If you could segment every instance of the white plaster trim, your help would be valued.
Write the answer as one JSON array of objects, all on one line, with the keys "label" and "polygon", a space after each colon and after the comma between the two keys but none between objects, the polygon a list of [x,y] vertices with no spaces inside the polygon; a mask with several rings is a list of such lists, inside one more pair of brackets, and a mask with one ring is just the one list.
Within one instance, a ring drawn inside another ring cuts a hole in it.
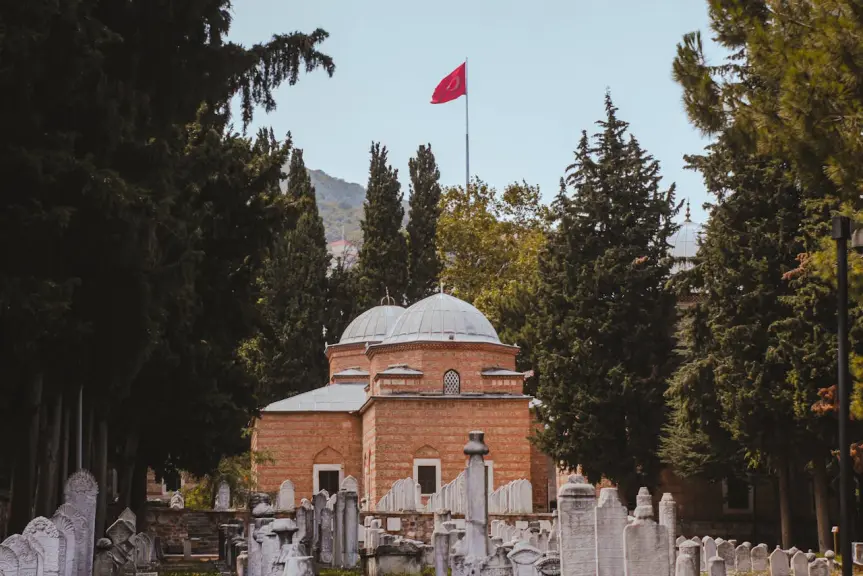
[{"label": "white plaster trim", "polygon": [[754,504],[754,494],[752,484],[748,485],[748,504],[747,508],[730,508],[728,502],[728,488],[727,479],[722,479],[723,512],[725,514],[750,514],[753,512]]},{"label": "white plaster trim", "polygon": [[429,496],[437,492],[441,487],[441,459],[414,459],[413,464],[413,477],[415,482],[419,484],[418,470],[420,466],[434,466],[436,469],[436,483],[435,492],[429,493],[430,494],[423,493],[422,496]]},{"label": "white plaster trim", "polygon": [[318,472],[323,471],[339,471],[339,483],[340,487],[344,478],[344,468],[342,464],[313,464],[313,494],[317,494],[320,491],[319,478]]},{"label": "white plaster trim", "polygon": [[486,468],[488,481],[487,488],[489,494],[494,491],[494,462],[490,460],[485,460],[484,463]]}]

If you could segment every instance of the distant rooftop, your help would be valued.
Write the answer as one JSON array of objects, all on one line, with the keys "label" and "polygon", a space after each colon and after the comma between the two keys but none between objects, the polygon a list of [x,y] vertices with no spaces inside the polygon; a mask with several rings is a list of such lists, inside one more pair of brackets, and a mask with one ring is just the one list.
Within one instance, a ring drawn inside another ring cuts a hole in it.
[{"label": "distant rooftop", "polygon": [[359,410],[366,401],[365,382],[359,383],[348,383],[332,384],[301,394],[284,399],[273,403],[264,408],[261,412],[354,412]]}]

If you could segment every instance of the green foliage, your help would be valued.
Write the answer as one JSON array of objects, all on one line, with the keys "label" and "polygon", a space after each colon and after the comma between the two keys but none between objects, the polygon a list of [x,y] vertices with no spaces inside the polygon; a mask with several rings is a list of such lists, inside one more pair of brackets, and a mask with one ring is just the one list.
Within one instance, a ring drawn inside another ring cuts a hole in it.
[{"label": "green foliage", "polygon": [[408,251],[406,238],[401,229],[404,213],[398,171],[387,164],[387,150],[378,143],[373,143],[370,150],[371,158],[368,185],[366,191],[366,202],[362,224],[363,236],[356,273],[357,309],[363,311],[379,304],[387,293],[399,304],[404,303],[408,285]]},{"label": "green foliage", "polygon": [[409,164],[411,184],[410,207],[410,215],[407,228],[409,255],[409,281],[406,300],[409,305],[434,293],[442,268],[442,264],[435,247],[438,221],[440,215],[440,205],[441,189],[439,184],[440,174],[430,145],[419,146],[416,157],[410,159]]},{"label": "green foliage", "polygon": [[590,481],[597,483],[604,477],[618,484],[631,502],[639,485],[655,486],[659,474],[658,437],[666,418],[664,394],[673,363],[673,329],[676,318],[674,295],[664,287],[669,277],[668,239],[677,228],[672,220],[675,213],[673,188],[660,190],[659,165],[632,136],[626,138],[627,124],[617,118],[617,110],[606,96],[606,119],[598,123],[602,130],[592,143],[584,132],[566,181],[574,189],[571,197],[563,183],[553,206],[555,224],[540,260],[539,300],[541,304],[540,381],[538,396],[543,403],[538,415],[545,426],[536,439],[543,450],[570,469],[580,465]]},{"label": "green foliage", "polygon": [[192,488],[183,490],[186,508],[197,510],[211,510],[221,483],[226,482],[230,488],[232,506],[239,509],[247,505],[249,495],[257,491],[258,487],[253,471],[253,465],[272,464],[276,461],[268,451],[248,451],[238,455],[223,457],[215,470],[197,479],[197,483]]},{"label": "green foliage", "polygon": [[[507,185],[502,194],[482,181],[475,179],[466,195],[464,187],[452,187],[445,189],[441,198],[441,214],[437,229],[437,248],[440,260],[444,263],[441,278],[454,295],[473,304],[489,318],[503,341],[521,346],[518,362],[523,371],[534,367],[533,348],[537,339],[536,327],[532,320],[537,314],[538,255],[545,244],[549,220],[547,207],[542,204],[539,188],[523,182]],[[532,391],[536,378],[527,381],[527,389]]]},{"label": "green foliage", "polygon": [[349,268],[343,259],[338,257],[328,279],[327,290],[327,311],[326,340],[327,344],[337,343],[348,324],[360,313],[365,310],[359,308],[356,300],[357,288],[357,268]]}]

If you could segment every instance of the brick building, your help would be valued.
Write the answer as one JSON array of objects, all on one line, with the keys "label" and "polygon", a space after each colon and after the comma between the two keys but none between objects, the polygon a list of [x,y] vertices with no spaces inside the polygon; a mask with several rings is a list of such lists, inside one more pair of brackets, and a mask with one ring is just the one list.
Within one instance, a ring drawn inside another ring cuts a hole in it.
[{"label": "brick building", "polygon": [[347,474],[357,478],[366,507],[370,510],[398,479],[412,477],[421,485],[423,495],[431,495],[465,468],[464,440],[470,430],[483,429],[490,452],[486,459],[490,490],[516,479],[529,479],[534,487],[534,510],[549,510],[549,494],[555,495],[553,465],[528,441],[534,425],[530,404],[532,398],[523,394],[524,374],[515,370],[517,347],[502,343],[489,321],[474,306],[441,292],[404,309],[397,306],[378,306],[361,314],[346,329],[338,344],[327,347],[331,381],[324,387],[273,403],[265,408],[253,431],[252,449],[269,451],[276,463],[258,465],[255,471],[261,490],[275,492],[285,478],[294,481],[297,501],[323,488],[332,493]]}]

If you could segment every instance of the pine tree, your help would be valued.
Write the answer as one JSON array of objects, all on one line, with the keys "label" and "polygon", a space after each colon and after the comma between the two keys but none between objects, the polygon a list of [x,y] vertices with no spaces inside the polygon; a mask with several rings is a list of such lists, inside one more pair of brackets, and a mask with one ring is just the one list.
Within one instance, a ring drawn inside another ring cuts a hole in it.
[{"label": "pine tree", "polygon": [[291,157],[286,194],[297,212],[296,225],[276,241],[262,276],[262,313],[266,324],[264,348],[264,398],[271,400],[283,398],[293,393],[316,388],[326,382],[328,369],[324,352],[324,329],[327,323],[327,275],[330,263],[323,222],[318,212],[314,190],[304,163],[302,150],[296,149]]},{"label": "pine tree", "polygon": [[590,481],[599,482],[603,476],[618,484],[631,502],[639,485],[655,486],[659,472],[658,437],[665,420],[665,382],[672,369],[673,329],[676,318],[674,296],[664,288],[669,276],[668,239],[674,231],[674,189],[660,190],[659,164],[643,150],[633,137],[625,138],[628,125],[617,118],[617,111],[607,94],[605,119],[593,146],[584,132],[565,182],[575,191],[569,198],[564,182],[553,206],[556,226],[541,257],[539,299],[542,305],[539,398],[543,403],[539,415],[545,426],[538,434],[539,445],[549,454],[572,469],[580,465]]},{"label": "pine tree", "polygon": [[336,344],[348,325],[362,310],[358,309],[357,303],[356,274],[356,268],[350,268],[342,258],[337,258],[328,278],[327,287],[327,305],[326,344]]},{"label": "pine tree", "polygon": [[403,200],[397,170],[387,164],[387,150],[378,143],[373,143],[371,147],[370,171],[363,217],[361,224],[363,235],[363,244],[360,250],[357,271],[357,306],[360,311],[379,304],[380,300],[388,293],[400,304],[404,302],[408,285],[408,251],[406,239],[401,229],[404,216]]},{"label": "pine tree", "polygon": [[411,187],[409,221],[407,227],[409,254],[409,281],[407,293],[407,303],[411,304],[433,293],[438,282],[442,267],[436,248],[437,223],[440,216],[440,206],[441,188],[439,184],[440,174],[430,144],[419,146],[416,157],[409,160]]}]

